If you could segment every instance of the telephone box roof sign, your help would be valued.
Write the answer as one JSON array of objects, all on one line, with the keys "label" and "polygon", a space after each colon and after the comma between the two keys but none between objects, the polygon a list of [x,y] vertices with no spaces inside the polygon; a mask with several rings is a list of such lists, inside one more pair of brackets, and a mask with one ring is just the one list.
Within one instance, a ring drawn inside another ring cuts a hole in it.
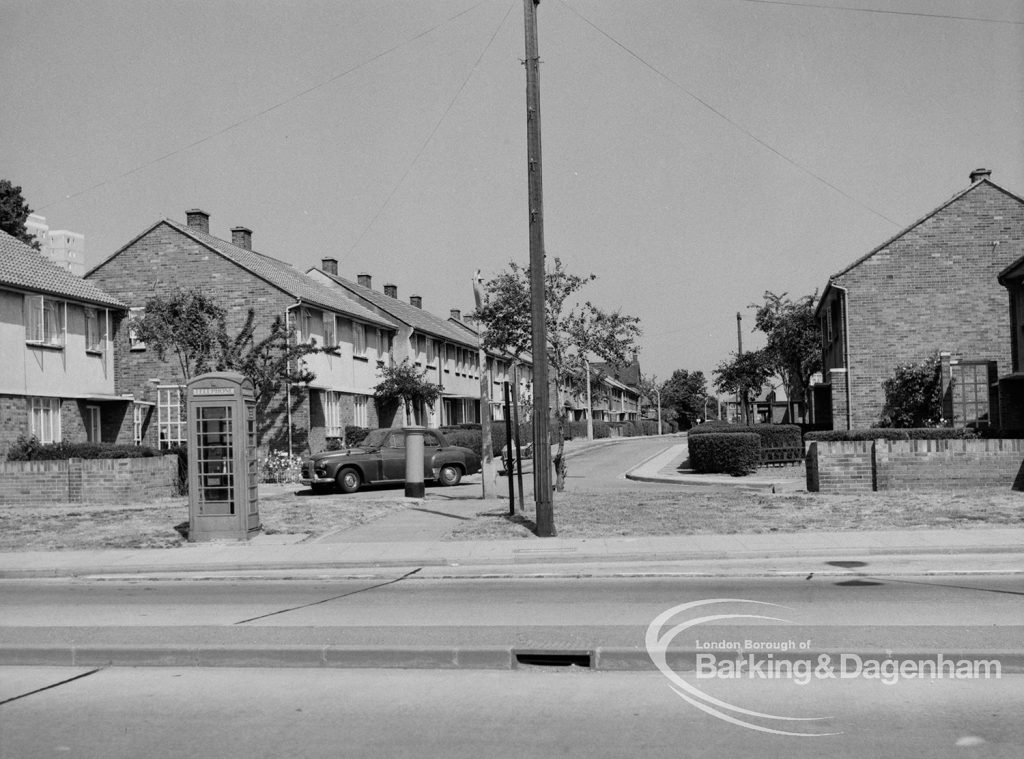
[{"label": "telephone box roof sign", "polygon": [[229,397],[238,396],[251,401],[254,397],[252,382],[242,374],[234,372],[212,372],[194,378],[187,383],[187,392],[189,397],[196,398],[215,396]]}]

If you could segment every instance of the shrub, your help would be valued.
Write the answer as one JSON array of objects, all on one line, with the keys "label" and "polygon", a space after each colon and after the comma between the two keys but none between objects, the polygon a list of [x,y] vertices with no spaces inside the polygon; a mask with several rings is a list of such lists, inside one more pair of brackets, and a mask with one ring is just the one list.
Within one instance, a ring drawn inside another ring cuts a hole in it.
[{"label": "shrub", "polygon": [[706,433],[688,439],[690,463],[696,471],[702,473],[724,472],[737,477],[753,473],[759,465],[761,453],[760,436],[751,433]]},{"label": "shrub", "polygon": [[188,495],[189,490],[188,481],[188,449],[187,445],[177,445],[166,449],[163,453],[177,456],[178,467],[176,487],[176,495]]},{"label": "shrub", "polygon": [[952,439],[974,439],[980,436],[978,430],[963,428],[929,427],[923,428],[906,428],[876,427],[867,429],[845,430],[839,430],[808,432],[805,436],[805,440],[826,442],[835,441],[860,441],[881,439],[888,440]]},{"label": "shrub", "polygon": [[884,427],[911,428],[938,426],[944,424],[941,373],[941,364],[938,356],[934,356],[922,363],[898,365],[893,376],[882,383],[885,397],[880,425]]},{"label": "shrub", "polygon": [[369,428],[360,427],[352,425],[345,426],[345,445],[348,447],[358,446],[370,432]]}]

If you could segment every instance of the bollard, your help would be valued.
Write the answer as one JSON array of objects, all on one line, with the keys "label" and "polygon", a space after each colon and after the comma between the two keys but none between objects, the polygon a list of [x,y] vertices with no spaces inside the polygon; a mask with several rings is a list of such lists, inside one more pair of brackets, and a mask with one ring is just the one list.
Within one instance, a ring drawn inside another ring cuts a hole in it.
[{"label": "bollard", "polygon": [[424,426],[411,426],[402,428],[405,435],[405,496],[411,498],[423,498],[425,493],[424,474]]}]

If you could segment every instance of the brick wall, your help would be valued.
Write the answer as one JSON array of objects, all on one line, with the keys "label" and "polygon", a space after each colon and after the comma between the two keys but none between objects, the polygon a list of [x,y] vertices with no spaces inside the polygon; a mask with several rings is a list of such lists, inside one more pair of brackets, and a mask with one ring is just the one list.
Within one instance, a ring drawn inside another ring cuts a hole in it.
[{"label": "brick wall", "polygon": [[807,477],[807,491],[812,492],[836,493],[869,492],[875,490],[874,481],[873,441],[812,441],[807,443],[805,456]]},{"label": "brick wall", "polygon": [[149,499],[174,495],[177,481],[178,463],[176,455],[162,457],[123,459],[76,459],[57,461],[0,462],[0,503],[144,502]]},{"label": "brick wall", "polygon": [[1024,439],[994,440],[970,440],[850,441],[834,442],[812,441],[807,444],[807,490],[813,492],[838,493],[902,490],[974,490],[988,487],[1010,489],[1024,460]]},{"label": "brick wall", "polygon": [[[985,181],[870,257],[833,280],[848,290],[849,346],[852,428],[868,426],[879,419],[884,399],[881,384],[899,364],[924,360],[941,351],[949,351],[954,359],[997,361],[999,374],[1011,372],[1011,339],[1006,290],[997,283],[997,274],[1020,256],[1024,239],[1024,207],[1019,200]],[[842,418],[834,417],[835,428],[846,427]]]}]

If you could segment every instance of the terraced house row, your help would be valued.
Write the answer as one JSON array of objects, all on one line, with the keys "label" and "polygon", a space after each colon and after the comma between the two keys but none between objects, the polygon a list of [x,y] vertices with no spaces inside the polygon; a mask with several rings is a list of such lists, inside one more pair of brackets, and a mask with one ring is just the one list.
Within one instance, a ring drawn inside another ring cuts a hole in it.
[{"label": "terraced house row", "polygon": [[[430,427],[480,421],[481,367],[478,330],[455,308],[445,318],[425,310],[419,295],[400,301],[395,283],[375,291],[369,274],[357,274],[354,281],[339,275],[336,259],[327,258],[304,274],[285,262],[253,250],[253,230],[240,226],[230,229],[230,240],[211,234],[209,213],[192,208],[183,222],[161,219],[79,277],[7,234],[0,239],[0,342],[5,360],[0,367],[0,457],[19,435],[35,435],[42,443],[62,440],[131,443],[166,448],[182,443],[186,437],[181,368],[173,356],[163,361],[129,329],[129,317],[141,315],[148,299],[177,289],[199,288],[225,309],[227,333],[236,334],[254,309],[257,341],[268,334],[276,316],[295,330],[297,340],[338,347],[337,356],[318,352],[302,359],[316,379],[263,401],[260,447],[301,453],[323,449],[331,438],[342,438],[346,426],[375,427],[402,424],[393,412],[383,418],[372,395],[383,368],[408,359],[443,390],[439,404],[414,410],[418,421]],[[514,367],[505,355],[487,355],[492,381],[492,416],[502,419],[502,383],[518,381],[521,398],[529,400],[532,379],[528,361]],[[639,391],[614,387],[616,393],[632,392],[632,402],[606,418],[638,419]]]}]

